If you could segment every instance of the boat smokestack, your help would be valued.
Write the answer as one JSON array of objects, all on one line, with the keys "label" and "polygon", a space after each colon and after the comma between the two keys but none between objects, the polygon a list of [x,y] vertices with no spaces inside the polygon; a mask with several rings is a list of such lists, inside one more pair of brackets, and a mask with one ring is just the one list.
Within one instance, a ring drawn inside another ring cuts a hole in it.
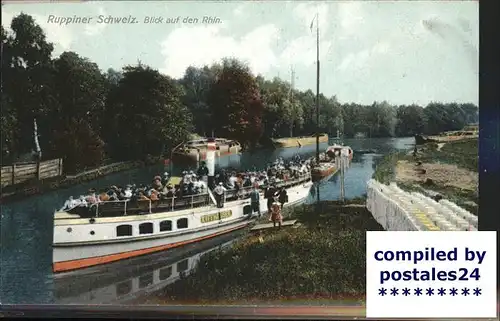
[{"label": "boat smokestack", "polygon": [[212,190],[215,186],[215,162],[216,144],[215,139],[209,139],[207,143],[206,166],[207,164],[208,172],[208,187]]}]

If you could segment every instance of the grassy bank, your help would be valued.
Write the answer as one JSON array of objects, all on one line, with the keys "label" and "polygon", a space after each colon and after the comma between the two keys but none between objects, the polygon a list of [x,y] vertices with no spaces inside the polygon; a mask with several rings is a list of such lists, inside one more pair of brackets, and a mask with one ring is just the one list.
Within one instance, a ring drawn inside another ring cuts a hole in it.
[{"label": "grassy bank", "polygon": [[365,286],[365,230],[382,230],[381,226],[375,221],[364,206],[345,207],[335,202],[324,202],[316,206],[301,206],[287,212],[286,219],[298,219],[300,226],[265,230],[260,234],[254,234],[238,242],[226,251],[212,253],[203,258],[197,269],[188,277],[182,279],[139,303],[154,304],[194,303],[231,304],[274,303],[279,302],[315,299],[315,304],[320,300],[364,300]]},{"label": "grassy bank", "polygon": [[473,139],[451,142],[443,144],[429,143],[418,147],[417,156],[403,152],[386,155],[378,164],[373,177],[377,180],[384,183],[397,182],[399,186],[408,191],[435,192],[476,214],[477,214],[478,190],[477,191],[478,177],[478,140]]}]

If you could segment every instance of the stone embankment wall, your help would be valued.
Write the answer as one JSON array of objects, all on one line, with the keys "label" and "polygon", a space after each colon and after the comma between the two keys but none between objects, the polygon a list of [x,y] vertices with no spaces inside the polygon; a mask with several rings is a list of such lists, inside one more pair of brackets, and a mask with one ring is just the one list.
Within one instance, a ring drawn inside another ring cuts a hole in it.
[{"label": "stone embankment wall", "polygon": [[414,192],[410,193],[402,190],[394,182],[387,186],[373,179],[367,183],[367,208],[372,214],[376,221],[383,226],[385,230],[394,231],[476,231],[478,227],[478,217],[447,200],[441,200],[437,202],[433,199],[419,193]]}]

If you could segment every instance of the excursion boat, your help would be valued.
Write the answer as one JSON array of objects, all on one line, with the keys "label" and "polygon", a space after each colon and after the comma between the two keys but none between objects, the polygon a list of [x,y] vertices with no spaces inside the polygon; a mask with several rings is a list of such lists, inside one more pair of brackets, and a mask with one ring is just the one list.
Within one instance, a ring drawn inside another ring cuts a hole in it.
[{"label": "excursion boat", "polygon": [[329,146],[326,150],[326,154],[331,157],[329,158],[334,158],[336,154],[340,155],[344,154],[348,156],[349,160],[352,160],[353,156],[353,151],[351,147],[343,145],[336,144]]},{"label": "excursion boat", "polygon": [[458,131],[451,131],[445,132],[439,135],[431,136],[427,136],[419,134],[415,134],[415,141],[416,145],[421,145],[432,142],[439,143],[443,143],[467,139],[477,139],[479,136],[479,130],[478,125],[469,125]]},{"label": "excursion boat", "polygon": [[349,161],[351,161],[353,157],[353,150],[348,146],[335,144],[328,147],[323,155],[323,161],[320,160],[320,164],[313,167],[311,171],[312,181],[318,181],[336,174],[339,169],[339,165],[336,161],[335,155],[340,155],[344,154],[348,156]]},{"label": "excursion boat", "polygon": [[[213,141],[213,139],[207,138],[200,138],[202,139],[191,140],[184,143],[178,146],[173,150],[172,155],[173,160],[183,162],[181,161],[196,162],[205,161],[207,157],[207,145],[209,141]],[[222,156],[239,154],[241,152],[242,148],[240,143],[236,141],[223,138],[215,138],[216,149],[215,153],[215,157],[222,157]]]},{"label": "excursion boat", "polygon": [[[54,216],[53,253],[53,272],[57,273],[85,268],[130,258],[173,248],[207,239],[243,228],[252,222],[253,215],[249,198],[251,188],[242,188],[239,200],[235,190],[226,191],[223,209],[216,207],[216,199],[209,189],[206,193],[181,197],[174,197],[157,201],[111,201],[94,204],[89,207],[76,207],[66,211],[55,211]],[[274,184],[279,188],[286,187],[289,201],[284,206],[292,206],[303,202],[308,195],[312,185],[310,173]],[[262,214],[267,212],[267,203],[261,193],[260,209]]]},{"label": "excursion boat", "polygon": [[[286,148],[299,147],[316,144],[316,135],[311,135],[313,136],[292,137],[273,139],[273,144],[275,148]],[[329,139],[328,134],[321,134],[319,137],[319,143],[328,143]]]},{"label": "excursion boat", "polygon": [[323,162],[318,165],[314,166],[311,170],[311,172],[312,180],[316,182],[333,175],[339,170],[334,161],[330,162]]}]

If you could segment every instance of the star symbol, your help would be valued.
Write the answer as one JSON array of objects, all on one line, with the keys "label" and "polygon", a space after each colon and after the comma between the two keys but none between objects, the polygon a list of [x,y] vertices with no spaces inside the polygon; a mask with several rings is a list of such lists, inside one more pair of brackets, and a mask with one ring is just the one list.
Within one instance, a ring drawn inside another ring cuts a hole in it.
[{"label": "star symbol", "polygon": [[392,288],[391,291],[391,295],[395,296],[398,295],[398,289],[396,288]]},{"label": "star symbol", "polygon": [[481,295],[482,293],[481,294],[481,289],[476,287],[473,291],[473,294],[477,296]]},{"label": "star symbol", "polygon": [[417,289],[416,287],[415,292],[414,294],[418,296],[422,295],[422,289],[418,288]]},{"label": "star symbol", "polygon": [[406,288],[405,288],[403,289],[402,290],[402,294],[406,296],[410,295],[410,289]]},{"label": "star symbol", "polygon": [[469,289],[467,288],[463,288],[462,291],[462,295],[465,296],[469,295]]},{"label": "star symbol", "polygon": [[387,295],[387,290],[385,288],[381,288],[380,290],[379,288],[379,295],[383,296]]},{"label": "star symbol", "polygon": [[429,287],[426,291],[426,293],[429,297],[430,296],[434,295],[434,289],[430,288]]},{"label": "star symbol", "polygon": [[445,289],[441,287],[442,288],[438,289],[438,295],[443,296],[445,295]]},{"label": "star symbol", "polygon": [[455,296],[457,295],[457,290],[456,288],[452,288],[449,290],[450,294],[450,295]]}]

